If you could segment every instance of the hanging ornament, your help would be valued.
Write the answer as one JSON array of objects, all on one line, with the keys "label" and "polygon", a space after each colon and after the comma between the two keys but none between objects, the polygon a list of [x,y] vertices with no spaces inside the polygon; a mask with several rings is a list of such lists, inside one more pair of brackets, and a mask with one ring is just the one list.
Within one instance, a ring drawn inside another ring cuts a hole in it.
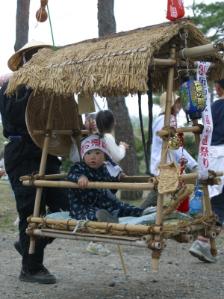
[{"label": "hanging ornament", "polygon": [[47,20],[48,16],[45,6],[46,7],[48,3],[48,0],[41,0],[41,7],[37,10],[36,14],[36,18],[38,22],[43,22]]},{"label": "hanging ornament", "polygon": [[185,82],[181,84],[180,89],[180,97],[182,102],[183,108],[185,111],[187,115],[189,115],[192,120],[201,118],[202,114],[201,114],[204,109],[206,104],[205,99],[203,88],[203,87],[199,81],[189,79]]},{"label": "hanging ornament", "polygon": [[166,18],[171,21],[173,21],[182,18],[185,14],[185,12],[183,2],[182,0],[168,0],[167,3],[167,13]]},{"label": "hanging ornament", "polygon": [[[184,213],[185,213],[189,211],[189,200],[190,200],[189,196],[186,196],[186,197],[180,204],[177,209],[177,211]],[[184,173],[186,166],[186,165],[188,161],[184,156],[183,154],[179,161],[180,169],[180,175]],[[185,183],[182,183],[182,187],[184,184]]]},{"label": "hanging ornament", "polygon": [[172,137],[170,137],[168,143],[169,149],[174,150],[178,149],[181,145],[181,141],[177,133]]}]

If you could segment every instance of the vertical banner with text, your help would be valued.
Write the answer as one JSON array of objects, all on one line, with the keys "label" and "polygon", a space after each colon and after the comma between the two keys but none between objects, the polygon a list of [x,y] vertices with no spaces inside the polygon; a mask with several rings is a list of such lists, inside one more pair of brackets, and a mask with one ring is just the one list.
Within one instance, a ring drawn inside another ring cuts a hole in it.
[{"label": "vertical banner with text", "polygon": [[208,89],[207,79],[206,75],[210,65],[210,63],[206,62],[197,62],[197,80],[202,84],[206,101],[206,106],[203,112],[202,113],[202,119],[204,127],[200,142],[199,148],[198,159],[198,175],[199,179],[207,179],[208,177],[209,163],[209,149],[211,142],[213,128],[213,124],[211,110],[211,106],[210,95]]}]

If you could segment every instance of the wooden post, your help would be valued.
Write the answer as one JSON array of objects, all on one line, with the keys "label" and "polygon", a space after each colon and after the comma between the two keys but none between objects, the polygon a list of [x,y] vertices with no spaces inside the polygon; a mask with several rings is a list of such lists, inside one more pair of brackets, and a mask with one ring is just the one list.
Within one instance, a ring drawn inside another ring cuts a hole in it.
[{"label": "wooden post", "polygon": [[[45,136],[44,141],[39,171],[39,175],[41,176],[45,174],[46,165],[48,152],[49,142],[51,137],[50,134],[47,133]],[[42,187],[38,187],[36,191],[36,194],[34,208],[33,216],[36,217],[38,217],[40,212],[40,206],[42,193],[43,189]],[[46,126],[46,130],[48,130],[49,131],[52,127],[52,115],[54,98],[52,97],[50,100],[49,110],[48,113],[48,117]],[[30,241],[29,254],[33,254],[35,251],[35,241],[34,237],[30,237]]]},{"label": "wooden post", "polygon": [[[209,196],[208,187],[208,185],[203,185],[203,190],[204,194],[203,199],[203,214],[207,216],[211,216],[213,213]],[[210,235],[209,240],[210,240],[211,252],[212,255],[215,256],[217,255],[217,249],[215,239],[212,235]]]},{"label": "wooden post", "polygon": [[[210,200],[209,195],[208,189],[208,185],[203,185],[203,194],[204,192],[203,199],[203,215],[210,216],[213,214]],[[210,236],[209,241],[210,239],[211,250],[211,254],[214,256],[218,255],[217,254],[217,250],[216,245],[215,238],[214,238]],[[198,148],[199,150],[200,142],[200,138],[199,134],[195,133],[194,132],[195,137],[195,141]],[[196,126],[198,125],[198,120],[193,120],[193,125]]]},{"label": "wooden post", "polygon": [[[164,126],[170,126],[170,118],[171,112],[173,87],[174,73],[174,66],[170,66],[168,74],[167,89],[167,94],[165,112]],[[159,194],[158,195],[157,204],[157,208],[156,225],[161,226],[163,219],[163,195]],[[161,249],[153,250],[152,255],[152,271],[156,272],[157,270],[158,272],[158,266],[159,260],[161,253]],[[161,160],[161,164],[167,163],[166,162],[166,155],[167,151],[168,141],[169,140],[165,139],[162,144]],[[176,53],[175,46],[173,46],[170,51],[170,59],[175,59]],[[155,235],[154,240],[162,243],[161,236],[162,235]]]}]

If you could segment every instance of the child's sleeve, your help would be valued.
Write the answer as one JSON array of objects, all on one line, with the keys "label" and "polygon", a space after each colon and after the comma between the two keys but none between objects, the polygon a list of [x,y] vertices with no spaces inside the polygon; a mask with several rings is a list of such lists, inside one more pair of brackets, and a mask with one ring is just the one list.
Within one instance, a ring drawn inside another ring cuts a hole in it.
[{"label": "child's sleeve", "polygon": [[70,181],[74,182],[78,182],[79,178],[84,175],[85,175],[85,169],[83,165],[79,163],[75,163],[70,169],[67,177],[67,180]]},{"label": "child's sleeve", "polygon": [[118,162],[124,158],[126,153],[126,149],[125,149],[124,145],[120,144],[121,145],[117,145],[114,138],[111,134],[104,134],[104,139],[106,143],[107,147],[113,161]]},{"label": "child's sleeve", "polygon": [[120,174],[122,171],[121,167],[119,171],[117,171],[116,175],[111,175],[107,168],[106,164],[105,166],[104,171],[102,178],[103,181],[110,182],[116,182],[120,181]]}]

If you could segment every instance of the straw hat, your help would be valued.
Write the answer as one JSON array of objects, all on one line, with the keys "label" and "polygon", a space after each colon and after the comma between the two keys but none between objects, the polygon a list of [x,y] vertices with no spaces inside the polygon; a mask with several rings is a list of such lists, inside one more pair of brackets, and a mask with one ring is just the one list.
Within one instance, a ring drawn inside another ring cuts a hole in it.
[{"label": "straw hat", "polygon": [[[51,100],[51,97],[45,94],[41,93],[35,93],[33,92],[30,96],[27,104],[25,118],[28,131],[31,137],[34,142],[38,147],[42,148],[44,143],[44,131],[45,131],[48,117],[49,108]],[[52,130],[79,130],[80,126],[80,119],[78,113],[78,107],[73,95],[59,96],[54,95],[53,102],[52,129]],[[69,156],[71,147],[73,143],[71,135],[57,134],[53,131],[50,140],[49,144],[48,153],[57,156]],[[38,130],[43,131],[43,134],[38,134],[34,130]]]},{"label": "straw hat", "polygon": [[47,47],[53,47],[50,45],[48,45],[42,42],[32,40],[26,44],[20,49],[11,56],[8,61],[8,67],[13,71],[19,70],[18,69],[21,64],[22,58],[24,53],[31,51],[35,52],[34,53],[38,51],[39,49]]},{"label": "straw hat", "polygon": [[[161,113],[164,113],[165,111],[166,101],[166,97],[167,93],[165,92],[163,92],[160,97],[160,101]],[[172,107],[176,101],[177,100],[180,98],[177,94],[173,93],[172,92],[171,105]]]}]

